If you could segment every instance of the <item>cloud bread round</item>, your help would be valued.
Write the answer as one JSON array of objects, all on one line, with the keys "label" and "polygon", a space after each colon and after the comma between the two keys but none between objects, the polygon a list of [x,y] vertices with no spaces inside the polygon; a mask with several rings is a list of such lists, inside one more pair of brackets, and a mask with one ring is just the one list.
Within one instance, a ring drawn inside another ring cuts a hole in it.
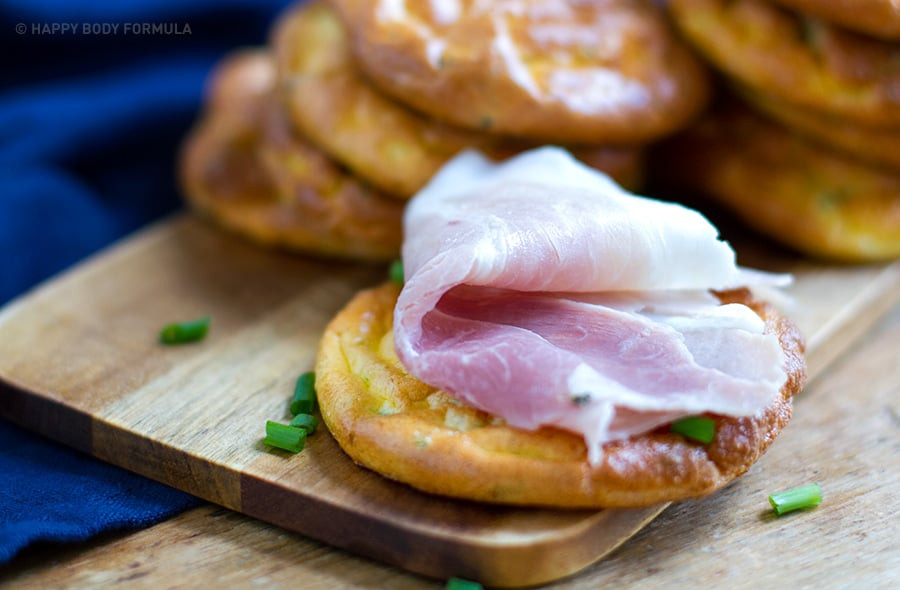
[{"label": "cloud bread round", "polygon": [[509,427],[503,421],[469,407],[407,374],[393,351],[392,318],[399,287],[391,283],[359,293],[332,321],[322,337],[316,365],[317,392],[323,420],[343,449],[354,461],[383,475],[431,493],[493,503],[571,507],[635,507],[707,494],[725,485],[755,462],[787,423],[791,414],[791,397],[802,387],[805,377],[804,344],[795,326],[764,303],[752,302],[748,290],[738,290],[718,295],[723,302],[746,302],[766,321],[766,329],[777,333],[786,353],[788,380],[777,399],[756,418],[731,418],[716,416],[717,436],[709,445],[696,444],[663,429],[605,445],[602,462],[593,467],[587,462],[587,452],[582,437],[560,430],[546,428],[532,432]]},{"label": "cloud bread round", "polygon": [[654,175],[667,182],[701,193],[736,213],[746,224],[790,247],[813,256],[856,262],[884,260],[900,257],[900,172],[886,168],[871,166],[809,141],[737,103],[731,103],[712,112],[688,131],[661,147],[654,163]]},{"label": "cloud bread round", "polygon": [[790,12],[763,0],[670,0],[668,6],[675,22],[689,41],[721,71],[759,93],[768,94],[802,107],[835,114],[861,125],[900,128],[900,45],[858,35],[835,26]]},{"label": "cloud bread round", "polygon": [[680,128],[703,107],[709,91],[704,68],[670,31],[658,8],[652,2],[641,0],[616,0],[561,2],[557,0],[512,0],[441,2],[395,2],[380,0],[333,0],[349,29],[358,66],[384,91],[423,112],[464,127],[555,143],[644,143]]},{"label": "cloud bread round", "polygon": [[198,210],[210,216],[222,225],[260,243],[342,258],[388,260],[399,255],[401,240],[402,202],[381,196],[353,178],[293,132],[271,95],[275,72],[270,58],[262,51],[249,51],[228,56],[215,72],[205,115],[188,136],[181,154],[181,179],[186,198]]},{"label": "cloud bread round", "polygon": [[867,163],[900,170],[900,128],[895,129],[858,125],[851,123],[836,115],[818,112],[775,99],[770,95],[746,91],[741,94],[748,102],[768,116],[794,131],[822,144]]},{"label": "cloud bread round", "polygon": [[[462,149],[472,147],[498,157],[507,157],[530,146],[521,141],[453,126],[412,110],[390,98],[368,82],[354,64],[345,27],[332,9],[319,2],[308,2],[292,9],[279,20],[273,35],[272,42],[283,101],[292,121],[302,133],[331,156],[380,189],[400,198],[408,198],[421,189],[438,169]],[[634,187],[642,175],[642,150],[636,147],[582,146],[572,150],[575,156],[609,174],[622,185]]]},{"label": "cloud bread round", "polygon": [[900,4],[895,0],[773,0],[778,4],[834,23],[840,26],[865,34],[888,40],[900,40]]}]

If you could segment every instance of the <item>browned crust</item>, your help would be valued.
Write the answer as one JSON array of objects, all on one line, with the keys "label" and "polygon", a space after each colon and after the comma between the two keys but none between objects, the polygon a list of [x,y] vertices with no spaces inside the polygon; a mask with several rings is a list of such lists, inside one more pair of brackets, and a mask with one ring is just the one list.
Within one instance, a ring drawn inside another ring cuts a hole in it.
[{"label": "browned crust", "polygon": [[817,17],[858,32],[888,40],[900,41],[900,5],[894,0],[773,0],[779,4],[809,15]]},{"label": "browned crust", "polygon": [[[298,5],[280,18],[272,36],[272,45],[278,73],[280,91],[290,120],[305,136],[335,159],[383,191],[400,198],[409,198],[425,185],[439,168],[464,148],[476,148],[499,158],[508,157],[534,145],[510,138],[459,128],[410,109],[376,89],[357,68],[352,58],[347,31],[333,10],[322,3],[313,1]],[[609,174],[620,184],[634,188],[641,178],[642,150],[635,146],[598,146],[579,146],[573,153],[584,162]]]},{"label": "browned crust", "polygon": [[815,144],[760,116],[735,101],[709,113],[693,127],[659,149],[654,160],[654,177],[672,187],[708,197],[735,213],[749,226],[796,250],[815,257],[850,262],[866,262],[900,258],[900,172],[886,168],[871,166]]},{"label": "browned crust", "polygon": [[464,406],[407,374],[393,353],[391,334],[393,308],[400,288],[388,284],[359,293],[332,321],[322,337],[316,366],[318,395],[323,420],[346,453],[358,463],[388,477],[435,494],[494,503],[567,507],[634,507],[710,494],[747,470],[757,460],[791,418],[791,397],[801,389],[805,382],[804,342],[795,325],[764,303],[752,301],[749,291],[739,290],[718,295],[723,302],[746,302],[765,320],[767,331],[777,333],[785,353],[788,378],[779,398],[757,418],[713,417],[717,424],[717,438],[709,445],[696,444],[663,429],[605,445],[602,463],[592,468],[586,460],[586,447],[580,436],[550,428],[532,432],[512,428],[484,413]]},{"label": "browned crust", "polygon": [[[475,12],[472,0],[461,1],[461,18],[452,24],[437,23],[427,2],[404,4],[409,13],[396,21],[379,18],[382,3],[368,0],[332,0],[350,30],[357,64],[375,84],[390,95],[420,111],[462,127],[556,143],[645,143],[680,128],[702,108],[709,94],[705,69],[670,31],[656,6],[643,0],[615,0],[563,3],[545,0],[524,0],[511,9],[508,2],[496,2],[489,11]],[[438,60],[430,51],[442,43],[445,49]],[[572,11],[570,16],[558,16],[560,8]],[[521,66],[507,67],[507,62],[519,62]]]},{"label": "browned crust", "polygon": [[401,240],[402,203],[379,195],[351,177],[293,132],[271,95],[274,73],[270,58],[262,50],[232,54],[215,71],[206,112],[185,140],[180,159],[180,170],[183,192],[193,207],[225,227],[261,244],[286,248],[325,256],[365,260],[389,260],[399,255]]},{"label": "browned crust", "polygon": [[860,125],[900,127],[900,44],[886,42],[852,33],[844,29],[785,10],[764,0],[670,0],[668,5],[674,21],[684,35],[717,69],[760,94],[768,94],[801,107],[834,114]]},{"label": "browned crust", "polygon": [[750,91],[742,91],[742,96],[751,104],[767,115],[792,130],[826,146],[869,164],[900,170],[900,128],[885,128],[857,125],[833,114],[815,111],[778,100],[769,95],[764,95]]}]

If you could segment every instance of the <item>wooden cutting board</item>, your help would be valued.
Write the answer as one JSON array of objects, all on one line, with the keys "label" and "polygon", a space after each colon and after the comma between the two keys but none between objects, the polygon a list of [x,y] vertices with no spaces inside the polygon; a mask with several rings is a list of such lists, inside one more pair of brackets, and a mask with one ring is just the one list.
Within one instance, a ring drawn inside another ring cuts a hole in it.
[{"label": "wooden cutting board", "polygon": [[[0,415],[90,454],[227,507],[360,554],[437,578],[459,576],[498,586],[534,585],[566,576],[601,558],[662,512],[664,505],[638,510],[563,511],[492,507],[428,496],[382,478],[349,462],[325,430],[316,433],[299,456],[270,450],[261,443],[266,419],[288,421],[288,402],[296,375],[312,368],[318,338],[327,321],[359,289],[383,281],[386,269],[314,260],[258,249],[211,227],[187,214],[151,227],[0,309]],[[808,337],[810,374],[818,374],[895,302],[900,292],[900,264],[829,268],[755,250],[741,260],[796,273],[791,313]],[[156,338],[162,324],[209,314],[214,319],[206,341],[181,347],[160,347]]]}]

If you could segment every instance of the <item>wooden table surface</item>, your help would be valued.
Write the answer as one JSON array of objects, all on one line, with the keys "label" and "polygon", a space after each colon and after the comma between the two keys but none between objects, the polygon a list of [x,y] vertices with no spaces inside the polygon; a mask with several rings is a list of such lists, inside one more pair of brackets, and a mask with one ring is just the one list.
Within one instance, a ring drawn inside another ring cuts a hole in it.
[{"label": "wooden table surface", "polygon": [[[681,588],[701,585],[728,588],[900,588],[900,363],[900,305],[895,305],[890,313],[808,387],[796,403],[794,420],[765,456],[743,477],[712,497],[672,505],[661,516],[609,556],[572,577],[547,586],[551,588]],[[130,588],[211,587],[330,588],[441,588],[445,582],[420,577],[344,552],[213,505],[204,505],[153,527],[135,532],[112,534],[85,544],[30,547],[0,571],[0,587],[30,588],[126,586]],[[819,508],[774,518],[766,500],[769,493],[814,481],[820,482],[824,499]]]}]

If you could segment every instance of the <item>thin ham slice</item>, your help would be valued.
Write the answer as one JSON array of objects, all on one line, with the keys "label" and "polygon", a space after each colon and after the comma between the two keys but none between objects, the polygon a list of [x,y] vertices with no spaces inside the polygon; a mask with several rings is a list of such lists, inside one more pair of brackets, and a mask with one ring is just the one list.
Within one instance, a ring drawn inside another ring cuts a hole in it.
[{"label": "thin ham slice", "polygon": [[702,215],[685,207],[627,194],[603,174],[583,166],[562,149],[548,147],[530,151],[499,165],[474,152],[465,152],[449,162],[407,206],[403,255],[406,279],[395,309],[394,336],[398,357],[413,376],[525,430],[554,425],[584,436],[592,463],[600,460],[604,443],[642,433],[683,416],[707,412],[738,416],[753,415],[769,405],[786,380],[782,350],[775,335],[763,333],[763,321],[742,304],[720,305],[708,290],[784,282],[784,278],[737,267],[733,250]]}]

